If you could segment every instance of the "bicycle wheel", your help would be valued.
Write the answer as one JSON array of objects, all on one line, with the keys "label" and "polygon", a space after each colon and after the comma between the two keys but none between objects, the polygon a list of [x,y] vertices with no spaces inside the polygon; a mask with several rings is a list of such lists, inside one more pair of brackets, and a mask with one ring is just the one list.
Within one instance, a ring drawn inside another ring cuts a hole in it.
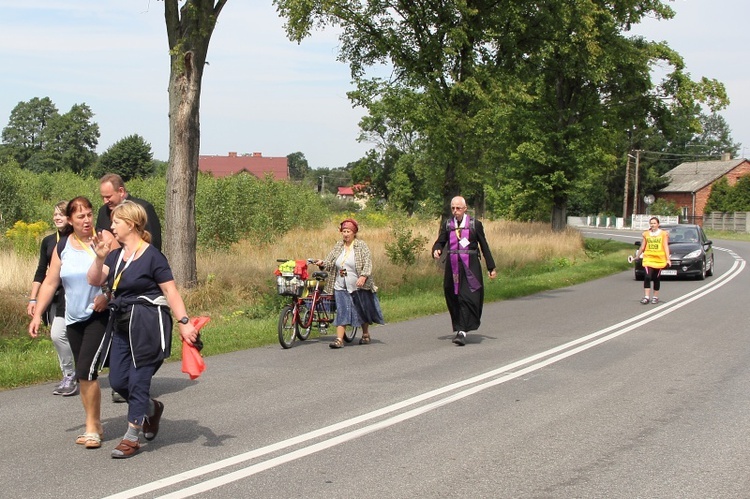
[{"label": "bicycle wheel", "polygon": [[299,326],[294,320],[294,309],[292,305],[286,305],[281,311],[278,324],[278,336],[281,346],[286,349],[291,348],[298,330],[299,330]]},{"label": "bicycle wheel", "polygon": [[351,343],[355,338],[358,332],[359,328],[360,327],[352,327],[351,325],[347,325],[345,330],[344,341],[348,343]]},{"label": "bicycle wheel", "polygon": [[312,322],[309,327],[305,328],[304,325],[308,324],[310,311],[307,305],[300,303],[298,306],[298,315],[300,319],[301,327],[298,322],[296,329],[296,337],[302,341],[308,340],[312,329]]}]

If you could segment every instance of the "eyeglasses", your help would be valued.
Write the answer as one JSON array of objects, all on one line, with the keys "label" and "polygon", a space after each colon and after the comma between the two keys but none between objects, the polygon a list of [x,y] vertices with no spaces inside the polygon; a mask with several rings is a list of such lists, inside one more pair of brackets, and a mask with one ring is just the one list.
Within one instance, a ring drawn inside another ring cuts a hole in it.
[{"label": "eyeglasses", "polygon": [[453,211],[459,210],[458,211],[464,210],[467,208],[465,207],[456,207],[452,206],[451,209]]}]

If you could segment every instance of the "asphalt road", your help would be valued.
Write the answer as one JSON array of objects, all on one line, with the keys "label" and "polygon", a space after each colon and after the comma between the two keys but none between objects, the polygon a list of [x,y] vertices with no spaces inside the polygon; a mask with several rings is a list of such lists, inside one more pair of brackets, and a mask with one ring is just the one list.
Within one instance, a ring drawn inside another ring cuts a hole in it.
[{"label": "asphalt road", "polygon": [[[108,402],[109,387],[103,378],[105,442],[100,450],[86,450],[72,441],[82,430],[83,414],[79,399],[51,396],[52,384],[0,392],[0,496],[5,497],[72,497],[345,498],[482,497],[505,498],[669,498],[750,497],[750,464],[746,456],[750,438],[750,343],[748,339],[748,279],[744,261],[750,254],[750,244],[716,240],[716,274],[704,281],[664,281],[659,305],[641,305],[642,285],[628,272],[576,286],[485,306],[482,328],[462,347],[453,346],[447,313],[374,328],[372,345],[329,350],[330,337],[298,343],[289,351],[273,346],[207,358],[207,371],[192,383],[175,362],[164,366],[155,379],[154,394],[166,404],[160,435],[131,460],[113,460],[108,455],[125,431],[125,406]],[[637,240],[637,232],[594,231],[601,237]]]}]

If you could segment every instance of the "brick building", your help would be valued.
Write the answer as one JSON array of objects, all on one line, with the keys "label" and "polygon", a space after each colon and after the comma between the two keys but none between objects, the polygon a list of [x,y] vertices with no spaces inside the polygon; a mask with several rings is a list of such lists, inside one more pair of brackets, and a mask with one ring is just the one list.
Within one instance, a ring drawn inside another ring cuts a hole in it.
[{"label": "brick building", "polygon": [[350,187],[348,186],[342,186],[338,187],[336,196],[337,198],[355,202],[364,208],[366,206],[369,196],[365,190],[366,186],[363,184],[356,184]]},{"label": "brick building", "polygon": [[681,219],[689,223],[702,224],[704,210],[714,183],[723,177],[727,178],[729,185],[734,185],[740,177],[750,174],[750,161],[745,158],[730,159],[727,154],[722,160],[683,163],[663,175],[671,183],[656,194],[656,198],[673,202],[681,209]]},{"label": "brick building", "polygon": [[199,155],[199,171],[211,174],[216,177],[222,177],[238,173],[244,171],[252,174],[259,178],[264,178],[269,173],[273,175],[274,180],[283,180],[289,178],[288,161],[287,157],[263,157],[261,152],[239,155],[235,152],[229,152],[227,156]]}]

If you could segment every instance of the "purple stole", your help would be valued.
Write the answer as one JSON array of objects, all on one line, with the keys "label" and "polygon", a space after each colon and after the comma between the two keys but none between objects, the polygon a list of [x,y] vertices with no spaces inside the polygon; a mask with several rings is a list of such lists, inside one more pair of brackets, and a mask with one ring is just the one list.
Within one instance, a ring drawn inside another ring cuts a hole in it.
[{"label": "purple stole", "polygon": [[474,292],[481,288],[481,284],[470,270],[469,259],[470,256],[467,251],[458,252],[464,249],[459,247],[459,241],[465,238],[468,242],[470,233],[469,226],[469,216],[467,213],[464,217],[464,227],[456,229],[456,218],[451,218],[448,223],[449,232],[448,247],[450,254],[450,262],[454,287],[454,294],[458,295],[460,286],[459,279],[459,258],[464,268],[470,290]]}]

